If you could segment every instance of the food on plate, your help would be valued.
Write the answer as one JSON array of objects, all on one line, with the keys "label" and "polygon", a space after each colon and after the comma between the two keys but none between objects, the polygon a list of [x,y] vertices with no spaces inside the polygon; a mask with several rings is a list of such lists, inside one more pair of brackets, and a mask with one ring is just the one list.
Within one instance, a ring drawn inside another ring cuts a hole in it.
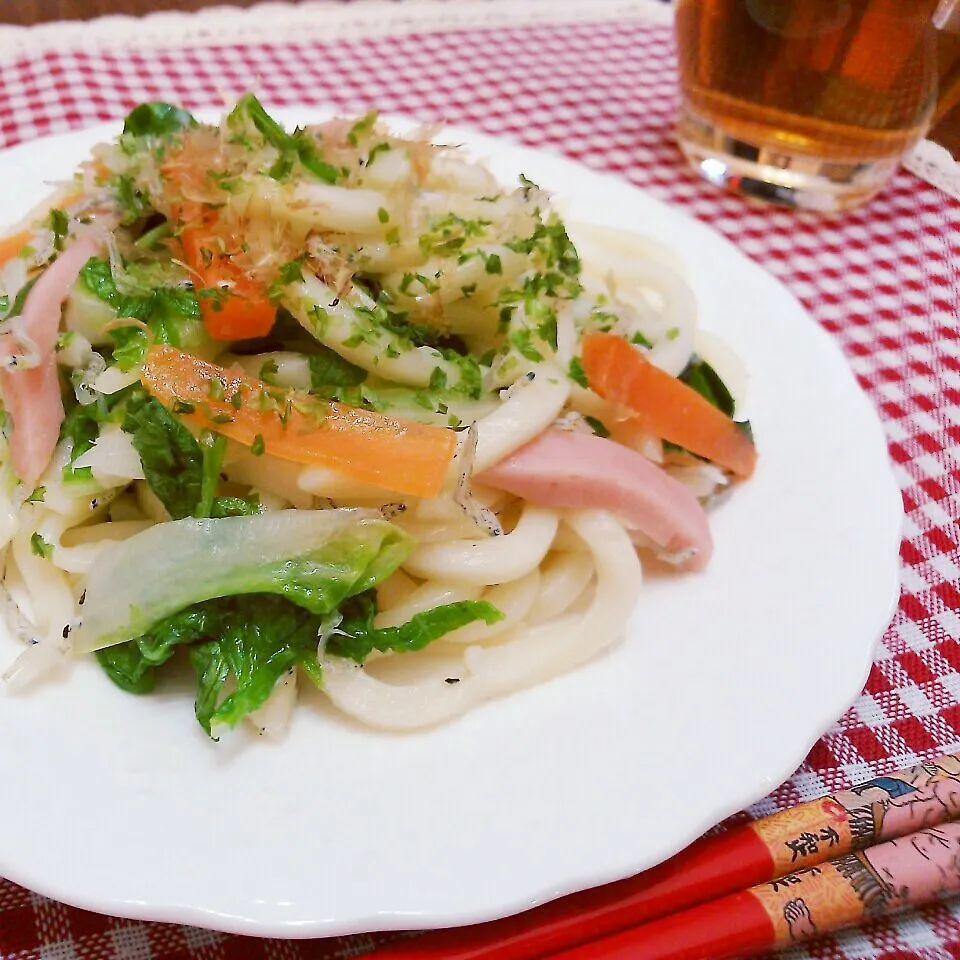
[{"label": "food on plate", "polygon": [[708,564],[713,546],[705,507],[756,467],[750,424],[734,420],[739,369],[727,350],[712,365],[700,345],[694,298],[679,272],[654,244],[598,226],[564,225],[546,192],[525,177],[508,188],[460,148],[435,144],[428,130],[394,134],[372,114],[287,131],[248,93],[215,125],[169,104],[147,103],[131,112],[118,139],[96,147],[74,176],[0,242],[0,390],[4,414],[0,456],[0,527],[8,614],[27,646],[6,677],[22,683],[74,657],[91,654],[122,689],[147,694],[180,661],[195,671],[195,717],[210,736],[247,718],[263,733],[285,728],[302,683],[314,683],[340,710],[373,727],[409,729],[443,722],[490,698],[540,682],[594,658],[618,639],[641,593],[641,555],[691,576]]}]

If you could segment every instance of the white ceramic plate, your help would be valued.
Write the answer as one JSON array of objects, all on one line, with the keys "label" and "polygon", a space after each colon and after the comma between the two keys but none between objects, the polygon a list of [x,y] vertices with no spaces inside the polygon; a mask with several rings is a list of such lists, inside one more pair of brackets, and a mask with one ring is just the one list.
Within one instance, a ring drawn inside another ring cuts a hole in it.
[{"label": "white ceramic plate", "polygon": [[[188,690],[138,699],[115,688],[92,661],[80,663],[69,678],[21,696],[0,695],[0,820],[0,874],[56,899],[113,915],[188,923],[257,935],[303,937],[382,929],[455,925],[510,914],[557,896],[633,874],[668,857],[722,818],[769,793],[799,765],[810,746],[859,693],[875,642],[897,599],[900,496],[890,473],[882,429],[836,347],[784,288],[712,231],[614,178],[599,175],[565,160],[456,130],[447,135],[485,158],[506,183],[522,171],[563,198],[570,217],[635,230],[655,237],[683,260],[699,300],[703,326],[723,333],[751,371],[749,410],[762,456],[754,478],[711,515],[717,550],[707,572],[648,583],[624,641],[607,655],[570,675],[484,706],[439,729],[404,736],[371,732],[344,720],[318,700],[300,708],[289,736],[275,744],[240,736],[219,745],[207,741],[193,719]],[[91,145],[114,134],[113,126],[28,143],[0,155],[0,222],[12,222],[47,193],[42,181],[65,177]],[[315,121],[317,111],[284,111],[286,123]],[[0,663],[13,659],[18,644],[1,636]]]}]

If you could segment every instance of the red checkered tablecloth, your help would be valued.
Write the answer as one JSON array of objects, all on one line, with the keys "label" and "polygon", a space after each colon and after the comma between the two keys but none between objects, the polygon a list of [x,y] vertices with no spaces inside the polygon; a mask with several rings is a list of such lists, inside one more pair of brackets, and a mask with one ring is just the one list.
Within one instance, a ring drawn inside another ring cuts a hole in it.
[{"label": "red checkered tablecloth", "polygon": [[[831,220],[761,208],[716,191],[686,172],[671,133],[676,94],[670,29],[584,0],[579,16],[551,23],[539,16],[511,22],[513,3],[497,0],[502,22],[451,30],[438,12],[435,32],[426,18],[419,29],[348,39],[210,45],[157,49],[59,45],[31,53],[26,41],[0,67],[0,143],[6,145],[120,116],[144,99],[168,99],[195,108],[218,105],[254,84],[271,105],[325,102],[351,114],[372,108],[461,124],[562,152],[595,168],[611,171],[713,226],[786,284],[838,342],[883,419],[906,508],[902,601],[881,641],[865,692],[816,745],[799,772],[748,813],[758,816],[960,746],[960,292],[956,267],[960,251],[960,203],[904,172],[867,210]],[[0,881],[0,957],[5,959],[188,960],[268,957],[319,960],[360,956],[384,939],[373,935],[302,942],[255,940],[170,925],[137,923],[78,911]],[[960,958],[960,904],[950,902],[792,951],[790,958]]]}]

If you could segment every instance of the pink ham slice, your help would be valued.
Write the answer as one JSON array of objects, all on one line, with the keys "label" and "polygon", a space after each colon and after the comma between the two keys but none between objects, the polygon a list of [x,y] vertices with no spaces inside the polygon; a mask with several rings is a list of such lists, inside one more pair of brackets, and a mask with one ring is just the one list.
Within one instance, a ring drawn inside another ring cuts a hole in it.
[{"label": "pink ham slice", "polygon": [[686,557],[678,566],[682,570],[700,570],[708,563],[713,547],[706,515],[698,500],[688,488],[641,455],[610,440],[590,434],[551,429],[492,467],[475,476],[476,482],[509,492],[542,506],[577,508],[592,507],[606,509],[622,517],[626,524],[644,534],[666,554]]},{"label": "pink ham slice", "polygon": [[[99,252],[101,242],[88,234],[74,241],[40,277],[27,295],[22,313],[15,323],[18,336],[31,342],[40,356],[39,365],[29,368],[10,368],[0,372],[0,388],[5,409],[12,419],[12,431],[9,438],[11,457],[15,472],[27,489],[32,490],[48,464],[57,443],[64,413],[56,367],[55,349],[60,325],[62,307],[85,263]],[[8,360],[21,354],[25,347],[12,331],[0,335],[0,359]]]},{"label": "pink ham slice", "polygon": [[16,474],[28,490],[32,491],[49,462],[58,441],[60,429],[64,416],[55,356],[51,353],[39,366],[14,372],[3,371],[0,375],[0,389],[3,395],[6,411],[12,419],[13,429],[9,439],[11,457]]}]

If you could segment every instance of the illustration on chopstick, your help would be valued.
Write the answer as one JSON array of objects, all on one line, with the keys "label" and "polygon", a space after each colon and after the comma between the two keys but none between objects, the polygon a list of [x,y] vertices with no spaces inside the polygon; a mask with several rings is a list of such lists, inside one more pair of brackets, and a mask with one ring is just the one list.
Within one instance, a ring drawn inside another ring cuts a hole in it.
[{"label": "illustration on chopstick", "polygon": [[770,918],[777,944],[806,940],[818,934],[885,915],[957,893],[960,889],[960,823],[948,822],[889,840],[831,861],[790,874],[753,888],[751,892]]},{"label": "illustration on chopstick", "polygon": [[960,816],[960,756],[946,755],[901,771],[876,778],[835,794],[780,812],[750,825],[770,851],[777,872],[787,874],[848,852],[859,850]]}]

